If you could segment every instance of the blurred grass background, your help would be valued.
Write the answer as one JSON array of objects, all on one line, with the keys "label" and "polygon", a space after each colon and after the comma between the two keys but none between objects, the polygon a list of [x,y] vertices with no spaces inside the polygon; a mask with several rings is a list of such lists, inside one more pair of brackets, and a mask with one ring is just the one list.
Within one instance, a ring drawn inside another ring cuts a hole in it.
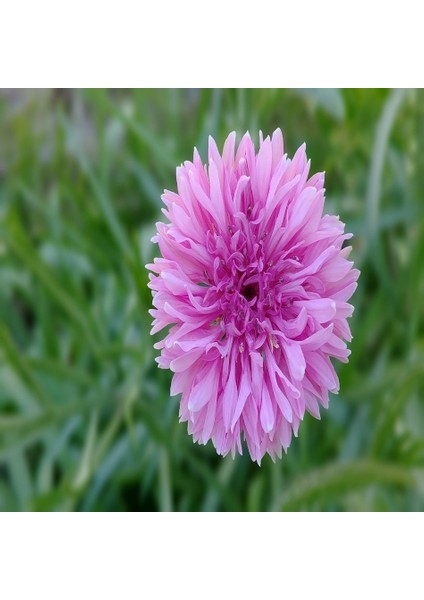
[{"label": "blurred grass background", "polygon": [[[424,92],[412,90],[213,90],[3,90],[0,94],[0,510],[419,510],[424,507],[424,312]],[[195,144],[205,159],[208,133],[216,137],[219,147],[230,130],[270,133],[281,126],[289,156],[306,140],[313,171],[326,170],[327,211],[337,213],[355,235],[353,258],[362,272],[355,302],[351,363],[337,366],[342,387],[319,422],[307,415],[286,457],[274,464],[267,456],[259,468],[248,456],[219,458],[211,445],[195,446],[178,419],[178,399],[169,397],[170,373],[157,370],[149,332],[151,299],[144,266],[158,250],[149,242],[160,214],[162,189],[175,189],[175,167],[191,155]]]}]

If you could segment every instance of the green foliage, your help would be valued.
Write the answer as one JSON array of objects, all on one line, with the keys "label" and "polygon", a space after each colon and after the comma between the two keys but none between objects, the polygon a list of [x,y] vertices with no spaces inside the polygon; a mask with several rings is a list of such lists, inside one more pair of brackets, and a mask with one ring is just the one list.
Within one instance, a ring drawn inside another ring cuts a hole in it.
[{"label": "green foliage", "polygon": [[[0,95],[0,510],[421,510],[424,506],[424,337],[422,301],[424,293],[424,92],[379,90],[105,90],[7,91]],[[355,301],[351,363],[338,367],[342,390],[318,422],[307,415],[286,457],[274,464],[267,456],[260,468],[246,456],[219,458],[211,446],[195,446],[178,420],[178,399],[169,397],[170,374],[156,368],[148,311],[151,301],[144,265],[157,249],[149,242],[161,209],[160,190],[175,188],[175,167],[191,155],[195,144],[204,157],[209,133],[221,144],[230,130],[270,133],[281,126],[289,155],[306,140],[313,170],[326,170],[327,211],[337,213],[355,234],[353,256],[362,273]]]}]

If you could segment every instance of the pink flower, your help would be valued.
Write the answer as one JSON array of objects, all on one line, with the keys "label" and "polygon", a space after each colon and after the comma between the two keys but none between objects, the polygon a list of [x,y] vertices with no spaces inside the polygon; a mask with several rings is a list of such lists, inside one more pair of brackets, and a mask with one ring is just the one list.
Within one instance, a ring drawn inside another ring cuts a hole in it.
[{"label": "pink flower", "polygon": [[296,435],[306,410],[319,419],[319,404],[328,408],[328,392],[337,392],[340,386],[330,357],[347,363],[349,352],[344,342],[352,339],[347,321],[354,309],[347,302],[356,288],[359,273],[347,259],[352,248],[342,248],[344,240],[351,238],[337,216],[324,215],[324,173],[309,176],[310,164],[303,144],[291,160],[284,154],[282,133],[278,128],[270,139],[261,137],[258,154],[249,135],[245,134],[235,152],[235,132],[228,136],[221,156],[213,139],[209,138],[208,167],[204,166],[195,148],[193,162],[187,161],[177,169],[177,193],[166,190],[162,197],[167,208],[162,211],[170,223],[157,223],[157,235],[151,240],[158,243],[162,256],[146,267],[152,271],[149,287],[153,290],[153,334],[171,325],[164,340],[154,346],[162,351],[157,364],[174,372],[170,394],[181,394],[180,420],[188,423],[188,430],[195,441],[204,444],[211,438],[218,454],[242,452],[242,437],[246,440],[251,457],[259,463],[267,451],[273,459],[290,445],[292,434]]}]

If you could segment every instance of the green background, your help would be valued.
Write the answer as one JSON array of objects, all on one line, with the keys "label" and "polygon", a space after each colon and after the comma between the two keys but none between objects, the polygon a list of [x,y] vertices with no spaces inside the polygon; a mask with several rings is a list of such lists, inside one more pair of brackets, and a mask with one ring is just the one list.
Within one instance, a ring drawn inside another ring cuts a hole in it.
[{"label": "green background", "polygon": [[[423,333],[424,255],[424,92],[411,90],[65,90],[43,91],[3,90],[0,94],[0,510],[419,510],[424,507],[424,337]],[[266,134],[281,126],[289,157],[305,140],[313,171],[326,170],[327,212],[338,214],[354,236],[352,257],[361,272],[352,321],[351,363],[337,366],[342,388],[318,422],[307,415],[286,456],[274,464],[267,456],[260,467],[250,461],[247,451],[241,458],[217,457],[211,444],[196,446],[178,421],[178,398],[169,398],[170,373],[157,370],[149,331],[151,298],[144,266],[158,249],[149,242],[160,214],[162,188],[175,189],[175,167],[190,156],[196,144],[205,161],[208,134],[215,136],[219,148],[231,129],[242,135],[248,128],[256,141],[259,128]]]}]

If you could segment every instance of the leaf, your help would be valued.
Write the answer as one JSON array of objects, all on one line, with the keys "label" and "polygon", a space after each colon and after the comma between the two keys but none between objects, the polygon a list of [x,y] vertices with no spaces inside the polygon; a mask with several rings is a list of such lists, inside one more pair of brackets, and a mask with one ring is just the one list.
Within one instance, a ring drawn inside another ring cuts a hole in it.
[{"label": "leaf", "polygon": [[63,405],[52,406],[36,415],[26,416],[0,416],[0,461],[13,448],[27,445],[40,437],[46,430],[62,424],[63,422],[77,414],[83,414],[97,408],[109,405],[113,400],[112,396],[101,396],[94,400],[84,399]]},{"label": "leaf", "polygon": [[169,459],[166,448],[162,447],[159,451],[159,462],[158,466],[159,484],[159,502],[160,510],[164,512],[172,512],[172,485],[169,461]]},{"label": "leaf", "polygon": [[5,357],[18,376],[42,406],[47,407],[51,406],[52,403],[39,384],[23,355],[19,351],[11,338],[10,334],[4,325],[0,322],[0,344],[3,348]]},{"label": "leaf", "polygon": [[203,462],[196,456],[194,452],[188,452],[186,456],[186,460],[195,472],[197,477],[201,477],[207,485],[207,494],[203,508],[204,511],[214,511],[220,501],[224,502],[227,510],[234,511],[239,511],[241,507],[240,499],[228,483],[236,465],[236,461],[229,457],[222,462],[217,470],[212,469],[209,464],[204,461]]},{"label": "leaf", "polygon": [[76,492],[86,486],[92,473],[94,464],[95,442],[96,442],[98,425],[98,412],[94,410],[91,414],[83,452],[81,458],[77,471],[72,484],[72,488]]},{"label": "leaf", "polygon": [[37,473],[37,488],[38,494],[44,495],[51,492],[54,482],[54,466],[56,461],[64,454],[66,445],[69,441],[70,437],[81,423],[80,415],[76,415],[68,420],[63,428],[57,433],[54,431],[44,434],[44,439],[46,448],[43,454]]},{"label": "leaf", "polygon": [[[156,209],[161,208],[162,204],[161,198],[162,190],[159,184],[148,169],[140,162],[135,159],[132,159],[129,164],[130,169],[139,183],[141,188],[151,205]],[[140,201],[143,201],[143,196]]]},{"label": "leaf", "polygon": [[339,88],[303,88],[296,90],[298,94],[310,101],[314,107],[318,107],[322,109],[330,116],[339,121],[342,121],[345,117],[345,107],[342,93]]},{"label": "leaf", "polygon": [[[84,371],[68,365],[64,363],[49,359],[44,356],[26,356],[25,359],[27,365],[33,370],[38,371],[42,374],[46,373],[54,377],[63,382],[63,380],[69,380],[86,387],[93,386],[95,385],[95,379],[89,374]],[[102,348],[99,352],[97,356],[101,358],[106,356],[105,348]],[[114,356],[118,356],[118,352],[116,352]],[[130,352],[131,349],[125,350]],[[121,356],[123,351],[121,350]]]},{"label": "leaf", "polygon": [[32,480],[28,465],[23,452],[22,449],[16,448],[8,455],[7,465],[13,487],[17,498],[19,510],[24,511],[29,510],[30,506],[30,502],[33,492]]},{"label": "leaf", "polygon": [[12,251],[39,280],[50,294],[54,300],[68,315],[72,320],[76,322],[92,348],[96,349],[96,343],[91,331],[91,325],[84,312],[72,298],[60,285],[48,267],[39,258],[34,250],[30,245],[21,228],[16,220],[12,220],[9,227],[9,233],[7,236],[7,241],[9,246]]},{"label": "leaf", "polygon": [[375,240],[378,224],[379,203],[381,192],[381,185],[384,163],[387,151],[389,139],[396,117],[406,97],[408,90],[404,89],[394,89],[391,92],[385,104],[379,121],[377,127],[369,174],[366,203],[367,210],[368,235],[370,244],[374,238]]},{"label": "leaf", "polygon": [[345,492],[366,487],[375,484],[390,484],[413,489],[417,487],[416,476],[403,466],[370,460],[362,460],[354,462],[338,464],[333,464],[317,469],[298,477],[274,502],[271,511],[293,511],[305,508],[317,499],[336,497]]},{"label": "leaf", "polygon": [[124,256],[130,256],[131,248],[126,234],[119,220],[112,202],[106,188],[101,183],[90,167],[87,161],[80,155],[80,164],[81,168],[88,180],[94,193],[94,197],[100,209],[112,235],[118,247]]}]

